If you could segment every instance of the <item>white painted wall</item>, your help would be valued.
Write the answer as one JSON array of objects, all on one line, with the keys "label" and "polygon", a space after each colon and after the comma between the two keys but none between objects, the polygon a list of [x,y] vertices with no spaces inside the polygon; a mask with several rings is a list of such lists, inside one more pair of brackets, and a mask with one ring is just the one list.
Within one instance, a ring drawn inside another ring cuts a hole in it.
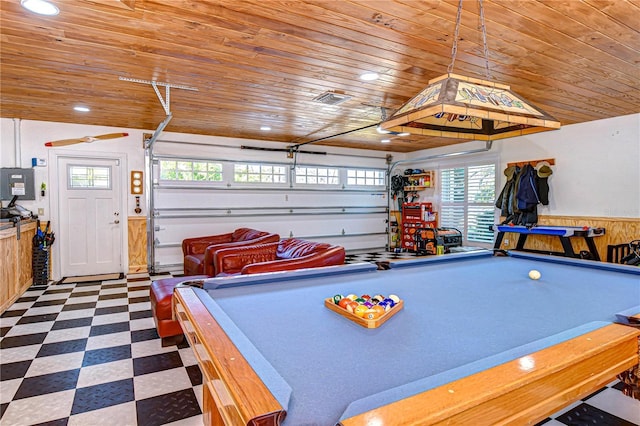
[{"label": "white painted wall", "polygon": [[549,179],[551,190],[549,206],[542,210],[542,214],[581,216],[640,218],[640,114],[626,116],[563,127],[558,132],[547,132],[520,138],[513,141],[501,141],[497,147],[501,153],[502,165],[506,166],[506,162],[550,157],[555,158],[554,174]]},{"label": "white painted wall", "polygon": [[[558,130],[509,139],[495,141],[490,152],[417,162],[416,167],[437,168],[469,161],[497,159],[501,171],[510,162],[555,158],[556,163],[550,181],[550,202],[548,206],[539,205],[539,214],[546,215],[636,218],[640,221],[640,113],[624,116],[565,126]],[[435,155],[484,148],[484,142],[475,141],[462,144],[411,153],[409,157],[414,159]],[[498,186],[498,191],[503,187],[506,178],[500,172]],[[392,174],[396,174],[411,166],[402,164]]]}]

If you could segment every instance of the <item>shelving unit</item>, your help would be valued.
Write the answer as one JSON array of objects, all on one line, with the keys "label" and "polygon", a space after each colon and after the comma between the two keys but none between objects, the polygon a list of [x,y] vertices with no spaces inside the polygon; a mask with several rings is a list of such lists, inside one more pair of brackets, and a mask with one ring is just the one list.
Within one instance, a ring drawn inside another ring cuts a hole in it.
[{"label": "shelving unit", "polygon": [[413,174],[407,175],[409,180],[410,185],[404,187],[404,191],[417,191],[435,187],[435,171],[424,171],[423,173]]}]

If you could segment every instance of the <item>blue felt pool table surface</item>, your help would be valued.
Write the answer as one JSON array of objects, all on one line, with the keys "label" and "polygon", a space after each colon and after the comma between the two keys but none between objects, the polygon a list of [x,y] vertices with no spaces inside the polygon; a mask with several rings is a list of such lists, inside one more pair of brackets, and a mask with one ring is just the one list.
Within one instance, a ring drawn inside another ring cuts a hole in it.
[{"label": "blue felt pool table surface", "polygon": [[[249,277],[227,280],[214,279],[206,282],[204,290],[196,290],[200,298],[261,377],[288,412],[284,425],[332,424],[375,407],[448,382],[536,351],[615,321],[616,313],[640,307],[640,271],[595,262],[530,255],[494,256],[488,251],[438,257],[393,264],[390,270],[380,271],[369,265],[355,265],[352,273],[347,266],[337,274],[308,270],[299,275],[288,273],[267,274],[267,278]],[[367,329],[327,309],[322,302],[334,294],[397,294],[404,302],[404,308],[379,328]],[[529,279],[528,274],[533,268],[541,272],[540,280]]]}]

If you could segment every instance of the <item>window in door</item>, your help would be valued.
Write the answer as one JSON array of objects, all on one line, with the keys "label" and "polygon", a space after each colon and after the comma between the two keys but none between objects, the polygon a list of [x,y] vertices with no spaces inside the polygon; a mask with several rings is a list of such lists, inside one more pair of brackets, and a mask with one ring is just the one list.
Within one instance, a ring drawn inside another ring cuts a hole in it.
[{"label": "window in door", "polygon": [[160,160],[160,180],[192,182],[222,182],[223,178],[223,167],[221,163],[201,160]]},{"label": "window in door", "polygon": [[295,167],[295,184],[320,185],[326,186],[331,185],[339,185],[340,181],[339,173],[339,169],[335,168],[315,167]]},{"label": "window in door", "polygon": [[376,186],[380,187],[385,185],[385,171],[376,169],[347,169],[347,186],[357,187],[358,186]]},{"label": "window in door", "polygon": [[104,167],[92,166],[68,165],[68,189],[111,189],[111,168],[107,166]]},{"label": "window in door", "polygon": [[282,184],[287,182],[287,168],[284,166],[264,164],[246,164],[238,163],[234,165],[234,182],[239,183],[255,183],[278,184]]}]

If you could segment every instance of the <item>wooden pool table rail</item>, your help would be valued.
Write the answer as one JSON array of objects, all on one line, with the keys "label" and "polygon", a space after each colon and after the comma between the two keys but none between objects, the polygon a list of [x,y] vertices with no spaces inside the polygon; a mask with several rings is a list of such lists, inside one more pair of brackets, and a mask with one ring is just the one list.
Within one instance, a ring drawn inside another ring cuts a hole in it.
[{"label": "wooden pool table rail", "polygon": [[615,378],[616,374],[638,364],[638,331],[622,325],[613,324],[534,353],[405,399],[356,416],[341,423],[345,426],[373,424],[386,425],[440,425],[463,424],[486,425],[512,425],[535,424],[564,407],[604,386]]},{"label": "wooden pool table rail", "polygon": [[190,287],[176,289],[173,298],[173,312],[180,323],[199,364],[203,377],[203,417],[205,425],[243,425],[262,426],[280,424],[286,415],[284,410],[199,299]]},{"label": "wooden pool table rail", "polygon": [[[353,417],[342,422],[342,426],[389,425],[500,424],[533,424],[571,403],[589,394],[615,379],[615,375],[638,365],[638,346],[640,331],[628,326],[612,324],[537,352]],[[208,311],[191,288],[177,288],[174,297],[174,312],[181,324],[203,372],[204,425],[279,425],[284,420],[286,413]]]}]

